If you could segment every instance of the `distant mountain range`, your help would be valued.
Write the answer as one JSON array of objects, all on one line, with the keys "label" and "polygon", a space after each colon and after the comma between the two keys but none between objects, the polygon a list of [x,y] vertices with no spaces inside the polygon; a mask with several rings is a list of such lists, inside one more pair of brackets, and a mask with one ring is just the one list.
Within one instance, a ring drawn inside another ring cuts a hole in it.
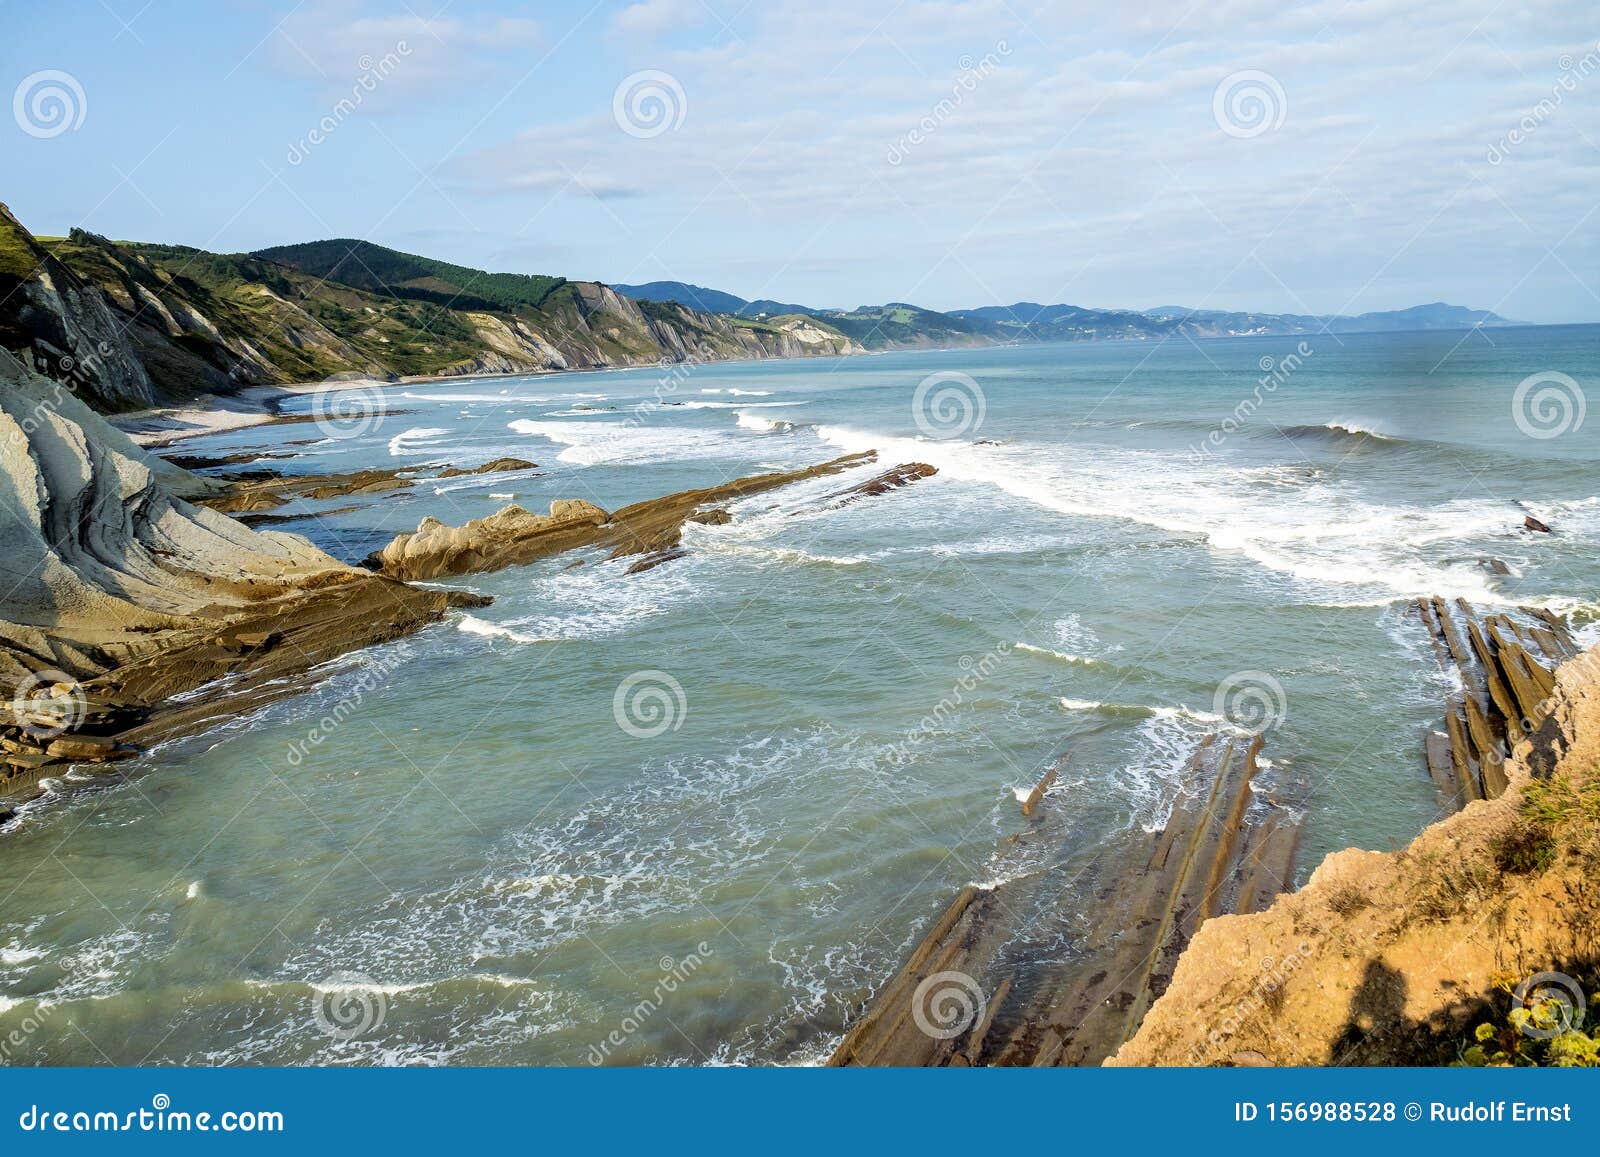
[{"label": "distant mountain range", "polygon": [[36,238],[0,204],[0,344],[47,374],[70,382],[104,410],[127,410],[263,384],[355,377],[449,376],[854,353],[880,350],[1088,340],[1445,329],[1514,324],[1492,313],[1438,303],[1407,310],[1342,317],[1240,313],[1167,307],[1142,312],[1027,303],[942,312],[898,302],[845,310],[756,301],[678,281],[614,286],[556,276],[487,272],[347,238],[281,246],[246,254],[220,254],[182,246],[116,241],[77,229],[66,237]]},{"label": "distant mountain range", "polygon": [[804,314],[827,322],[867,348],[1162,337],[1184,335],[1199,338],[1234,336],[1445,330],[1521,324],[1492,313],[1439,302],[1395,311],[1371,312],[1353,316],[1282,314],[1193,309],[1180,306],[1163,306],[1148,310],[1121,310],[1021,302],[1006,306],[987,306],[940,313],[901,303],[847,310],[819,308],[767,300],[748,301],[730,293],[678,281],[660,281],[643,284],[614,286],[619,292],[643,300],[679,302],[697,309],[753,317]]}]

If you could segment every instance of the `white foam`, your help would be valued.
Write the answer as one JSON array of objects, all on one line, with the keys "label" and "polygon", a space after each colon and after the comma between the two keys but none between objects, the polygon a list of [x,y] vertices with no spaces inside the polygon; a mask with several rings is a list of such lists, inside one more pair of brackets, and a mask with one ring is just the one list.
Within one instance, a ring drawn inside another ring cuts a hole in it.
[{"label": "white foam", "polygon": [[1324,428],[1336,432],[1357,436],[1365,436],[1387,441],[1395,441],[1395,435],[1377,428],[1377,424],[1364,421],[1348,420],[1337,420],[1324,423]]},{"label": "white foam", "polygon": [[[401,396],[408,399],[438,402],[470,402],[483,403],[490,402],[498,404],[506,400],[529,404],[542,404],[553,400],[547,397],[520,396],[513,399],[506,399],[496,395],[456,393],[401,392]],[[499,395],[506,395],[507,391],[501,390]]]},{"label": "white foam", "polygon": [[431,453],[438,439],[449,435],[450,431],[440,428],[415,427],[404,431],[391,438],[388,444],[388,451],[391,456],[400,456]]},{"label": "white foam", "polygon": [[1101,665],[1103,661],[1094,657],[1059,651],[1023,642],[1019,642],[1014,645],[1019,650],[1071,664],[1088,666]]},{"label": "white foam", "polygon": [[980,446],[954,441],[892,437],[844,427],[823,426],[816,431],[822,441],[850,453],[877,448],[885,460],[931,462],[948,478],[991,486],[1031,504],[1074,517],[1122,519],[1200,540],[1216,551],[1240,555],[1269,570],[1311,585],[1320,594],[1328,585],[1378,588],[1388,599],[1436,594],[1500,606],[1510,601],[1476,564],[1430,559],[1424,548],[1434,544],[1474,541],[1487,526],[1506,519],[1504,502],[1463,500],[1440,504],[1388,505],[1364,501],[1336,482],[1311,483],[1292,494],[1259,492],[1250,485],[1251,473],[1213,460],[1194,462],[1187,455],[1102,447],[1087,455],[1070,446]]},{"label": "white foam", "polygon": [[635,462],[677,461],[681,459],[738,456],[738,440],[729,432],[646,422],[590,421],[549,421],[518,419],[507,424],[516,433],[542,438],[565,447],[557,456],[559,461],[588,466],[622,461]]},{"label": "white foam", "polygon": [[689,410],[704,409],[740,409],[763,408],[786,408],[810,404],[808,400],[761,402],[738,402],[694,400],[682,402],[672,403],[676,407]]},{"label": "white foam", "polygon": [[794,429],[794,423],[783,420],[764,417],[741,409],[736,416],[736,423],[738,427],[761,433],[786,432]]},{"label": "white foam", "polygon": [[457,622],[458,629],[465,633],[488,637],[503,637],[518,643],[528,644],[553,641],[542,637],[518,631],[511,627],[486,621],[471,615],[464,615]]}]

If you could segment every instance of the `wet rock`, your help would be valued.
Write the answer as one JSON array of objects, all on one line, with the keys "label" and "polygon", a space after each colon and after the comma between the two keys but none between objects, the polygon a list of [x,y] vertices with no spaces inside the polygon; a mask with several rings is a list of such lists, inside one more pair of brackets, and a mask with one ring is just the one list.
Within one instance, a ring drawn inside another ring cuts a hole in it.
[{"label": "wet rock", "polygon": [[495,514],[455,528],[432,519],[425,519],[416,532],[400,535],[380,551],[370,554],[364,565],[390,577],[411,580],[494,570],[532,562],[581,547],[609,547],[611,560],[634,555],[656,556],[644,570],[678,557],[684,523],[704,509],[803,480],[838,473],[876,460],[874,451],[846,456],[804,469],[748,476],[711,487],[686,491],[626,506],[612,514],[584,500],[553,501],[549,515],[534,515],[519,506],[509,505]]},{"label": "wet rock", "polygon": [[1523,526],[1525,530],[1538,533],[1551,533],[1551,528],[1542,521],[1530,514],[1525,517]]},{"label": "wet rock", "polygon": [[537,469],[537,464],[530,461],[508,457],[501,457],[473,468],[466,469],[455,467],[448,467],[436,476],[439,480],[464,476]]},{"label": "wet rock", "polygon": [[685,556],[688,552],[685,548],[675,547],[669,549],[653,552],[645,556],[627,568],[625,574],[632,575],[646,572],[665,563]]},{"label": "wet rock", "polygon": [[927,463],[913,462],[899,465],[852,487],[829,496],[828,501],[835,506],[843,506],[865,497],[872,497],[884,494],[937,474],[937,468]]},{"label": "wet rock", "polygon": [[58,737],[50,742],[46,750],[48,755],[55,758],[77,761],[100,762],[129,757],[137,753],[132,748],[119,746],[113,738],[75,734]]},{"label": "wet rock", "polygon": [[368,557],[365,565],[392,577],[412,580],[475,572],[491,571],[555,553],[593,540],[593,532],[611,519],[610,513],[584,500],[558,500],[552,503],[549,515],[536,515],[515,504],[506,506],[494,514],[453,528],[431,517],[423,520],[414,533],[399,535],[384,548]]},{"label": "wet rock", "polygon": [[689,516],[689,521],[706,525],[723,525],[733,522],[733,517],[729,511],[725,509],[718,508],[697,512]]}]

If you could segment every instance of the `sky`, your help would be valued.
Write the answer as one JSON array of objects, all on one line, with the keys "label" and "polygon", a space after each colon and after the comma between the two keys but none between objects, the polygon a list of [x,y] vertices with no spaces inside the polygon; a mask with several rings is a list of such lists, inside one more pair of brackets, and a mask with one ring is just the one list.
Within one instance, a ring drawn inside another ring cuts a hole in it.
[{"label": "sky", "polygon": [[902,300],[938,310],[1027,301],[1141,309],[1167,305],[1303,313],[1357,313],[1443,300],[1534,322],[1600,321],[1600,18],[1591,2],[1350,0],[1099,3],[684,0],[502,4],[482,0],[150,2],[146,0],[5,0],[0,91],[12,93],[12,118],[0,121],[0,198],[37,234],[83,227],[109,236],[236,251],[328,237],[354,237],[475,267],[625,283],[670,279],[823,308]]}]

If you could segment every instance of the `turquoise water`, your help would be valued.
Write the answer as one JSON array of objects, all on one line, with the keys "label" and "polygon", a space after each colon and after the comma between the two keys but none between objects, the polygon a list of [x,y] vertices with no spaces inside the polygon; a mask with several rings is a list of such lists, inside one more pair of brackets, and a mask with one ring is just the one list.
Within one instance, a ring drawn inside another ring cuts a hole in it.
[{"label": "turquoise water", "polygon": [[[320,685],[244,721],[152,753],[115,786],[57,785],[0,839],[0,1034],[32,1024],[11,1063],[792,1063],[818,1059],[958,886],[994,877],[996,840],[1022,828],[1015,794],[1071,749],[1056,797],[1083,863],[1117,846],[1118,832],[1161,822],[1188,754],[1207,731],[1268,711],[1268,783],[1306,812],[1302,875],[1330,849],[1402,845],[1437,812],[1419,752],[1445,690],[1406,599],[1425,593],[1554,607],[1594,635],[1600,418],[1545,439],[1562,415],[1543,405],[1517,423],[1517,384],[1544,370],[1600,382],[1600,326],[1443,334],[1278,338],[991,349],[391,386],[385,415],[334,438],[310,423],[250,430],[188,443],[185,452],[298,451],[271,466],[308,471],[530,457],[538,471],[428,483],[288,527],[353,560],[430,514],[451,522],[571,496],[607,506],[862,449],[939,467],[936,478],[837,509],[826,499],[873,467],[745,500],[729,525],[689,527],[690,556],[636,577],[596,554],[571,571],[564,558],[451,583],[496,596],[495,604],[342,664]],[[1528,511],[1554,526],[1553,537],[1519,530]]]}]

